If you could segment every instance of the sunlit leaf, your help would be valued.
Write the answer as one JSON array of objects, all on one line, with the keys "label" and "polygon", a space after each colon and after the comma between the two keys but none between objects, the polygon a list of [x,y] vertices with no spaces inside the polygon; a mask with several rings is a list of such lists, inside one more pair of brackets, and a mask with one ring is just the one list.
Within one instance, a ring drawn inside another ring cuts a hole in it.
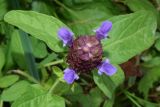
[{"label": "sunlit leaf", "polygon": [[4,20],[9,23],[20,28],[21,29],[30,34],[36,38],[41,40],[45,42],[49,47],[51,49],[57,52],[59,52],[63,51],[62,43],[60,46],[60,40],[58,38],[57,32],[60,27],[65,27],[65,26],[62,22],[55,18],[54,17],[39,13],[32,11],[13,10],[12,10],[5,15]]},{"label": "sunlit leaf", "polygon": [[8,87],[13,84],[17,81],[18,81],[19,77],[18,75],[7,75],[9,76],[4,76],[0,78],[0,88],[4,88]]},{"label": "sunlit leaf", "polygon": [[110,19],[109,20],[113,22],[113,26],[111,31],[109,34],[110,39],[104,39],[102,45],[103,43],[103,48],[105,52],[105,56],[107,57],[114,63],[120,64],[128,60],[132,57],[138,54],[139,54],[146,49],[148,49],[154,42],[154,36],[156,28],[156,19],[153,14],[147,11],[141,11],[139,12],[138,12],[126,15],[122,15],[113,17]]}]

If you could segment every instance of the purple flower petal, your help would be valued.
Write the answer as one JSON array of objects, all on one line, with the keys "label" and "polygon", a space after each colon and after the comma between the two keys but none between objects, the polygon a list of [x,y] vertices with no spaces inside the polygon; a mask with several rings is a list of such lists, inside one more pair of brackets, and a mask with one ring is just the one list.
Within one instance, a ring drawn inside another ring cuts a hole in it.
[{"label": "purple flower petal", "polygon": [[58,32],[58,35],[59,39],[63,41],[63,46],[69,45],[70,47],[72,45],[73,39],[73,34],[74,36],[73,31],[72,33],[69,29],[65,28],[60,28]]},{"label": "purple flower petal", "polygon": [[64,80],[69,84],[71,84],[75,81],[73,80],[78,80],[79,78],[79,76],[77,75],[73,69],[68,68],[64,70]]},{"label": "purple flower petal", "polygon": [[98,68],[98,74],[101,75],[104,73],[107,75],[111,76],[111,75],[115,74],[117,70],[116,67],[115,67],[112,65],[110,63],[108,59],[107,59],[103,62],[102,63]]},{"label": "purple flower petal", "polygon": [[106,38],[108,36],[108,32],[111,30],[112,26],[112,22],[108,21],[104,21],[104,23],[103,21],[101,25],[96,31],[95,29],[96,35],[96,37],[100,40]]}]

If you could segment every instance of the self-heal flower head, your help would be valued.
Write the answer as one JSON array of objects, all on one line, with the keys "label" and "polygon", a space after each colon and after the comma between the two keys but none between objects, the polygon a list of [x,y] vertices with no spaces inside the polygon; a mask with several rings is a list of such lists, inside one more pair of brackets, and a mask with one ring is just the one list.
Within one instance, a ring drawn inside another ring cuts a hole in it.
[{"label": "self-heal flower head", "polygon": [[95,30],[96,34],[96,37],[100,40],[106,38],[108,36],[108,32],[111,30],[112,26],[112,22],[108,21],[103,21],[105,22],[102,22],[101,26],[97,29]]},{"label": "self-heal flower head", "polygon": [[113,75],[118,70],[112,65],[111,65],[108,59],[104,61],[102,61],[103,47],[102,49],[101,39],[103,39],[107,37],[108,36],[108,32],[110,31],[112,27],[112,23],[109,21],[104,21],[100,27],[95,31],[96,33],[96,35],[84,35],[80,36],[74,40],[73,39],[73,33],[69,30],[66,28],[60,28],[58,32],[58,35],[61,40],[62,40],[64,45],[69,45],[69,50],[66,61],[69,65],[69,68],[65,69],[64,72],[64,79],[68,84],[72,84],[75,80],[79,79],[79,76],[76,74],[84,73],[88,73],[94,69],[94,68],[98,68],[98,74],[101,75],[104,73],[105,74],[109,76]]},{"label": "self-heal flower head", "polygon": [[72,84],[74,81],[75,80],[79,79],[79,77],[75,72],[73,69],[68,68],[64,70],[64,79],[68,84]]},{"label": "self-heal flower head", "polygon": [[117,70],[115,66],[114,68],[114,66],[110,64],[109,59],[107,59],[103,62],[102,62],[100,66],[98,66],[98,74],[101,75],[104,73],[105,74],[110,76],[116,73]]},{"label": "self-heal flower head", "polygon": [[71,46],[73,41],[73,34],[74,36],[73,31],[72,33],[69,29],[65,28],[60,28],[58,32],[58,35],[59,39],[63,41],[63,46],[67,46],[65,45]]}]

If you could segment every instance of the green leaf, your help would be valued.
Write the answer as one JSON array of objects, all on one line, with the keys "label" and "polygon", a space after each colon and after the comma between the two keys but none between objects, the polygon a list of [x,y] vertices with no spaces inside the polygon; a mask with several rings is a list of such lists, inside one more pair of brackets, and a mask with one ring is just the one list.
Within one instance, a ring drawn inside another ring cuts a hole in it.
[{"label": "green leaf", "polygon": [[0,107],[3,107],[3,102],[0,98]]},{"label": "green leaf", "polygon": [[50,15],[54,15],[55,13],[55,11],[53,7],[51,6],[53,5],[50,5],[42,1],[33,1],[32,4],[32,9],[33,11],[37,11],[37,12],[46,14]]},{"label": "green leaf", "polygon": [[109,34],[110,38],[106,40],[107,39],[102,40],[103,48],[106,55],[113,63],[120,64],[128,60],[132,57],[140,53],[151,46],[154,42],[154,38],[153,35],[155,34],[156,26],[156,20],[153,14],[147,11],[139,11],[141,12],[132,13],[132,14],[116,16],[111,18],[111,19],[109,20],[113,22],[113,26],[111,31]]},{"label": "green leaf", "polygon": [[38,72],[38,70],[36,66],[35,59],[33,55],[33,52],[30,40],[28,34],[24,32],[21,30],[19,30],[19,33],[23,48],[25,55],[25,60],[27,64],[27,69],[30,75],[37,79],[38,81],[40,78]]},{"label": "green leaf", "polygon": [[[91,89],[89,93],[90,94],[80,94],[75,96],[77,96],[77,100],[82,106],[83,107],[100,107],[100,106],[103,101],[103,97],[104,97],[103,93],[99,90],[100,89],[96,87],[96,88]],[[77,106],[79,105],[74,105]]]},{"label": "green leaf", "polygon": [[19,67],[23,69],[27,69],[27,66],[25,65],[27,65],[25,61],[25,57],[24,53],[25,55],[24,50],[22,44],[22,42],[20,38],[20,36],[18,30],[14,30],[12,34],[11,35],[11,52],[14,60],[18,65]]},{"label": "green leaf", "polygon": [[157,56],[157,57],[152,58],[152,59],[143,63],[142,62],[142,67],[148,68],[152,68],[160,65],[160,57]]},{"label": "green leaf", "polygon": [[150,0],[126,0],[125,3],[132,11],[146,10],[152,11],[156,13],[156,8],[154,6],[154,4],[153,6],[151,2],[148,1]]},{"label": "green leaf", "polygon": [[[92,106],[90,107],[100,107],[100,106],[103,101],[104,94],[102,93],[100,89],[96,87],[96,88],[91,89],[90,93],[89,94],[90,97],[92,102]],[[107,105],[107,107],[108,107],[108,106]]]},{"label": "green leaf", "polygon": [[19,77],[18,75],[7,75],[9,76],[5,76],[1,78],[0,79],[0,88],[4,88],[8,87],[13,84],[17,81],[18,81]]},{"label": "green leaf", "polygon": [[55,66],[52,68],[52,72],[61,80],[64,80],[62,79],[63,77],[63,72],[59,67]]},{"label": "green leaf", "polygon": [[62,11],[62,13],[69,21],[68,25],[69,25],[74,32],[76,36],[90,34],[90,35],[95,33],[92,31],[96,29],[93,29],[100,23],[108,18],[113,16],[115,14],[119,12],[115,5],[113,5],[113,3],[108,0],[109,1],[101,2],[94,2],[82,5],[82,4],[78,7],[79,6],[74,6],[79,8],[73,9],[75,10],[70,10],[68,14],[68,11]]},{"label": "green leaf", "polygon": [[122,70],[119,66],[115,66],[117,67],[117,72],[112,76],[108,76],[104,74],[100,76],[101,75],[98,75],[97,71],[93,72],[93,78],[96,84],[103,92],[107,97],[111,99],[113,96],[113,94],[115,90],[119,85],[123,83],[125,76],[124,78],[124,74]]},{"label": "green leaf", "polygon": [[37,70],[35,66],[35,60],[32,54],[31,44],[29,40],[28,35],[22,31],[14,30],[11,36],[11,46],[12,54],[13,58],[20,68],[23,69],[27,70],[30,74],[31,75],[37,79],[38,80]]},{"label": "green leaf", "polygon": [[140,81],[138,85],[138,90],[143,93],[143,94],[146,100],[148,96],[149,89],[152,88],[153,83],[160,80],[160,68],[158,65],[157,67],[153,67],[153,68],[148,70],[148,71]]},{"label": "green leaf", "polygon": [[57,52],[62,52],[63,50],[62,43],[60,46],[60,40],[58,38],[57,32],[60,27],[65,27],[65,26],[62,22],[55,18],[51,16],[46,15],[32,11],[13,10],[12,10],[5,15],[4,20],[9,23],[20,28],[21,29],[30,34],[36,38],[41,40],[45,42],[49,47],[51,49]]},{"label": "green leaf", "polygon": [[149,11],[153,13],[153,16],[154,14],[156,18],[157,16],[157,25],[159,28],[160,24],[160,22],[159,18],[160,20],[160,15],[155,6],[153,5],[155,1],[153,2],[152,2],[148,0],[126,0],[125,3],[132,11],[137,12],[135,11],[145,10]]},{"label": "green leaf", "polygon": [[13,101],[20,97],[28,90],[29,90],[29,86],[30,84],[26,81],[20,81],[16,83],[7,89],[6,89],[2,92],[1,99],[4,101]]},{"label": "green leaf", "polygon": [[17,100],[13,103],[11,107],[65,107],[65,104],[64,99],[58,96],[54,95],[53,96],[50,94],[45,94],[39,95],[33,96],[35,95],[30,96],[30,99],[29,97],[27,98],[26,94],[30,94],[28,93],[26,93],[23,98],[22,96],[21,99]]},{"label": "green leaf", "polygon": [[56,87],[53,92],[54,94],[58,95],[62,95],[66,93],[67,93],[71,86],[65,83],[66,82],[61,82],[60,80],[60,82]]},{"label": "green leaf", "polygon": [[5,54],[4,50],[0,45],[0,77],[1,75],[1,71],[5,63]]},{"label": "green leaf", "polygon": [[0,20],[2,20],[4,15],[7,11],[7,6],[8,8],[7,4],[7,1],[5,0],[0,0]]},{"label": "green leaf", "polygon": [[65,107],[64,99],[58,96],[49,94],[45,92],[41,86],[37,84],[30,85],[27,90],[22,96],[15,100],[11,107],[37,107],[35,106],[40,107]]},{"label": "green leaf", "polygon": [[155,43],[155,46],[158,51],[160,51],[160,38],[158,38]]},{"label": "green leaf", "polygon": [[[38,58],[42,58],[46,57],[48,53],[47,50],[46,45],[41,41],[33,37],[30,37],[32,46],[32,48],[34,51],[33,50],[33,55]],[[43,51],[42,52],[42,50],[43,50]]]}]

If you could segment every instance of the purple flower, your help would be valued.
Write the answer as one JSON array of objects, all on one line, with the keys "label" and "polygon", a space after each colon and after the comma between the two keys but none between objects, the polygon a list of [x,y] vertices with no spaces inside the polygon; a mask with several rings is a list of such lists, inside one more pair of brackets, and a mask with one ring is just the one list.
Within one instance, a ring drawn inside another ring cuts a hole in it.
[{"label": "purple flower", "polygon": [[106,38],[108,36],[108,32],[111,30],[112,26],[112,22],[108,21],[103,21],[105,22],[102,22],[101,26],[97,29],[95,30],[96,34],[96,37],[100,40]]},{"label": "purple flower", "polygon": [[70,47],[72,45],[73,39],[73,34],[74,36],[73,31],[72,33],[69,29],[65,28],[60,28],[58,32],[58,35],[59,39],[63,41],[63,46],[69,45]]},{"label": "purple flower", "polygon": [[73,69],[68,68],[64,70],[64,79],[68,84],[72,84],[74,81],[75,80],[79,79],[79,77],[75,72]]},{"label": "purple flower", "polygon": [[117,70],[115,66],[114,68],[114,66],[110,64],[109,59],[107,59],[103,62],[102,63],[99,67],[98,65],[98,74],[101,75],[104,73],[107,75],[111,76],[111,75],[115,74]]},{"label": "purple flower", "polygon": [[96,67],[98,68],[98,74],[101,75],[104,73],[105,74],[110,76],[117,72],[117,68],[110,64],[110,63],[108,59],[102,62],[102,54],[103,50],[102,49],[102,45],[100,40],[105,38],[108,36],[108,32],[111,30],[112,26],[112,22],[108,21],[104,21],[99,28],[95,31],[96,33],[96,35],[94,36],[84,35],[73,40],[73,34],[69,29],[65,28],[60,28],[58,32],[58,35],[59,39],[63,41],[63,46],[69,45],[69,51],[67,56],[67,60],[66,60],[69,65],[70,68],[65,69],[64,72],[64,79],[68,84],[72,84],[75,80],[79,79],[79,76],[75,73],[85,73],[90,71]]}]

